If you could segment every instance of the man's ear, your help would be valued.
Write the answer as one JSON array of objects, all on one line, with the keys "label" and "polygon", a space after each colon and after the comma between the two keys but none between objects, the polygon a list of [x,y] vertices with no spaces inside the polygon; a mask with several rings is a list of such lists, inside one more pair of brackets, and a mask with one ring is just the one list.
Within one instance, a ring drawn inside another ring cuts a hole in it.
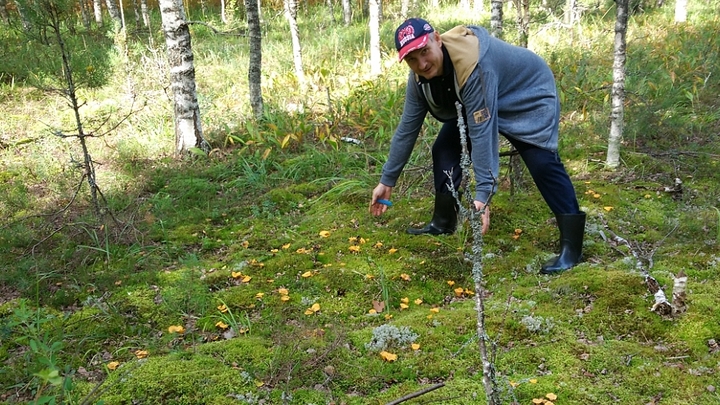
[{"label": "man's ear", "polygon": [[442,44],[442,41],[440,35],[438,31],[435,31],[433,32],[435,41],[439,44]]}]

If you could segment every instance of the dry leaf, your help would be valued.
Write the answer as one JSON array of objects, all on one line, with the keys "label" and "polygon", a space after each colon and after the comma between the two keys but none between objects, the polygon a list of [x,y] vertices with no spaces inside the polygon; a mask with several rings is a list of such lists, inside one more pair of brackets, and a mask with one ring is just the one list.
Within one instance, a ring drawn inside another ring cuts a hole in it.
[{"label": "dry leaf", "polygon": [[544,396],[548,399],[552,401],[556,400],[557,399],[557,395],[553,393],[548,393]]},{"label": "dry leaf", "polygon": [[409,299],[408,297],[404,297],[400,299],[401,302],[406,304],[409,303]]},{"label": "dry leaf", "polygon": [[359,253],[360,251],[360,246],[356,245],[352,245],[348,248],[351,252],[355,253]]},{"label": "dry leaf", "polygon": [[461,297],[463,295],[463,291],[464,291],[462,287],[460,287],[455,289],[454,290],[455,296],[457,297]]},{"label": "dry leaf", "polygon": [[279,288],[278,291],[279,294],[283,295],[287,295],[289,294],[289,290],[286,288]]},{"label": "dry leaf", "polygon": [[400,275],[400,278],[405,281],[410,281],[411,279],[411,278],[408,274],[404,273]]},{"label": "dry leaf", "polygon": [[419,305],[423,303],[423,300],[419,298],[415,300],[414,299],[414,303],[417,305]]},{"label": "dry leaf", "polygon": [[385,306],[385,302],[384,301],[380,301],[374,300],[372,302],[373,309],[378,313],[380,313],[384,311]]},{"label": "dry leaf", "polygon": [[330,236],[330,232],[325,230],[319,232],[319,236],[326,238]]},{"label": "dry leaf", "polygon": [[439,313],[440,309],[436,307],[433,308],[432,309],[431,307],[430,312],[435,313]]},{"label": "dry leaf", "polygon": [[221,329],[226,329],[230,326],[229,325],[221,321],[219,321],[214,325],[217,327]]},{"label": "dry leaf", "polygon": [[455,282],[451,280],[449,280],[448,279],[447,284],[452,287],[453,285],[454,287]]},{"label": "dry leaf", "polygon": [[136,358],[141,359],[146,358],[149,354],[149,352],[145,350],[138,350],[134,352]]},{"label": "dry leaf", "polygon": [[243,277],[242,273],[240,272],[233,272],[235,271],[231,272],[231,274],[232,278],[238,279],[237,278]]},{"label": "dry leaf", "polygon": [[223,304],[223,305],[218,306],[217,308],[221,313],[225,313],[229,311],[228,310],[227,306]]},{"label": "dry leaf", "polygon": [[183,326],[177,325],[173,325],[168,328],[168,332],[171,333],[179,333],[181,334],[185,332],[185,328]]},{"label": "dry leaf", "polygon": [[388,253],[393,254],[397,252],[399,250],[395,248],[392,248],[388,250]]},{"label": "dry leaf", "polygon": [[306,278],[312,277],[314,275],[312,271],[308,271],[304,273],[301,276],[301,277]]},{"label": "dry leaf", "polygon": [[107,368],[110,370],[115,370],[119,367],[120,363],[117,361],[113,361],[107,364]]}]

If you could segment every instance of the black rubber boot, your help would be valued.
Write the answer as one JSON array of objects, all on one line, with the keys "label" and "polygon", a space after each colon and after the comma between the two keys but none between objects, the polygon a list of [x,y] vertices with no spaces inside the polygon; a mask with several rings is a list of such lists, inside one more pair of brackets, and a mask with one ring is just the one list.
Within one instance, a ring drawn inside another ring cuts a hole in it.
[{"label": "black rubber boot", "polygon": [[543,265],[540,271],[541,274],[554,274],[562,272],[571,268],[577,264],[582,258],[582,248],[586,218],[585,212],[578,214],[560,214],[556,215],[557,222],[560,233],[560,240],[561,250],[559,256],[548,262]]},{"label": "black rubber boot", "polygon": [[457,224],[457,203],[455,197],[450,194],[436,194],[435,199],[434,214],[431,222],[423,228],[408,228],[406,232],[413,235],[429,234],[434,235],[451,234],[455,232]]}]

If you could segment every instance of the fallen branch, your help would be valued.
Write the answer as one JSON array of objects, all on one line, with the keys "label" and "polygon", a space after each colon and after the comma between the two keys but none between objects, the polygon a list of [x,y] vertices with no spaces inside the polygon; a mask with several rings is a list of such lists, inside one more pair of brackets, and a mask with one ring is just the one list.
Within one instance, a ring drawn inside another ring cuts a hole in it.
[{"label": "fallen branch", "polygon": [[445,386],[445,383],[439,383],[434,385],[412,393],[402,397],[396,400],[393,400],[385,405],[395,405],[409,400],[425,394],[432,391]]},{"label": "fallen branch", "polygon": [[609,227],[607,223],[601,215],[600,217],[605,228],[610,235],[610,240],[616,244],[626,246],[629,250],[635,260],[635,268],[641,275],[644,279],[645,284],[654,297],[654,303],[650,310],[662,316],[672,316],[686,311],[687,307],[686,302],[686,293],[687,277],[682,270],[674,277],[673,295],[673,302],[669,301],[658,281],[649,273],[639,255],[628,240],[614,233]]}]

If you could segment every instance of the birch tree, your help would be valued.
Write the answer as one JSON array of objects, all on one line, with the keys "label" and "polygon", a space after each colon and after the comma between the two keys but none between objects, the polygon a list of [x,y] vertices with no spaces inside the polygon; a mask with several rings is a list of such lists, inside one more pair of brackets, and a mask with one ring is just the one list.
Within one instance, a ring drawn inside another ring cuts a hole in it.
[{"label": "birch tree", "polygon": [[262,60],[261,33],[261,29],[259,13],[259,3],[255,0],[245,0],[249,41],[249,64],[248,75],[250,102],[255,118],[260,119],[263,114],[263,102],[261,86],[261,66]]},{"label": "birch tree", "polygon": [[529,14],[530,10],[529,0],[513,0],[517,11],[516,23],[517,21],[519,36],[519,46],[526,48],[528,47],[529,33],[529,28],[530,18]]},{"label": "birch tree", "polygon": [[492,36],[498,38],[502,38],[503,22],[502,24],[503,14],[503,0],[491,0],[491,28],[490,32]]},{"label": "birch tree", "polygon": [[171,87],[173,92],[176,150],[176,154],[180,155],[195,147],[201,147],[205,145],[202,131],[199,106],[197,99],[192,47],[190,34],[184,11],[182,0],[159,0],[163,29],[165,35],[168,59],[170,70]]},{"label": "birch tree", "polygon": [[102,7],[102,0],[93,0],[93,9],[94,13],[95,21],[99,28],[103,26]]},{"label": "birch tree", "polygon": [[617,10],[616,15],[614,45],[613,82],[611,93],[611,125],[608,144],[608,148],[606,164],[609,168],[614,169],[619,166],[620,154],[620,146],[623,134],[625,89],[626,40],[627,23],[628,19],[628,0],[616,0]]},{"label": "birch tree", "polygon": [[369,23],[370,45],[370,59],[371,75],[379,75],[381,71],[380,34],[379,32],[380,18],[379,14],[380,10],[379,0],[369,0]]},{"label": "birch tree", "polygon": [[350,25],[352,18],[352,13],[351,4],[350,0],[342,0],[343,16],[344,22],[346,26]]},{"label": "birch tree", "polygon": [[6,4],[6,0],[0,0],[0,18],[2,18],[2,21],[7,24],[9,21],[9,15],[7,11]]},{"label": "birch tree", "polygon": [[[140,6],[143,23],[146,28],[150,28],[150,20],[148,7],[147,0],[140,0]],[[152,38],[152,35],[149,37]]]},{"label": "birch tree", "polygon": [[[82,23],[85,29],[89,29],[90,27],[90,18],[88,13],[87,6],[84,0],[78,0],[78,2],[79,8],[81,13]],[[0,10],[4,9],[4,5],[1,3],[4,3],[4,0],[0,2]]]},{"label": "birch tree", "polygon": [[676,0],[675,7],[675,23],[683,23],[687,21],[687,10],[688,0]]},{"label": "birch tree", "polygon": [[302,60],[302,50],[299,35],[299,29],[297,23],[297,0],[284,0],[284,12],[289,25],[292,43],[293,55],[293,59],[296,76],[300,85],[303,86],[305,83],[305,78]]},{"label": "birch tree", "polygon": [[106,5],[108,12],[116,27],[116,29],[123,27],[123,23],[120,9],[115,1],[116,0],[106,0]]}]

